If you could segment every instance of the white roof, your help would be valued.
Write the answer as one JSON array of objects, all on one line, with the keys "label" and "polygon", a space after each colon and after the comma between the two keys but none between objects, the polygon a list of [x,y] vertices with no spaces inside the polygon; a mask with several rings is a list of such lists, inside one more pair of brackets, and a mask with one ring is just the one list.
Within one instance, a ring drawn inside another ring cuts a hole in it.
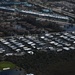
[{"label": "white roof", "polygon": [[74,39],[75,37],[75,36],[71,36],[70,38]]},{"label": "white roof", "polygon": [[0,53],[3,53],[3,51],[0,51]]},{"label": "white roof", "polygon": [[24,50],[28,50],[27,51],[31,50],[31,48],[24,48]]},{"label": "white roof", "polygon": [[9,44],[9,42],[5,42],[4,44]]},{"label": "white roof", "polygon": [[24,45],[20,45],[19,47],[24,47]]},{"label": "white roof", "polygon": [[66,39],[69,37],[65,36],[62,38]]},{"label": "white roof", "polygon": [[75,40],[73,43],[75,44]]},{"label": "white roof", "polygon": [[28,53],[33,55],[35,53],[32,51],[28,51]]},{"label": "white roof", "polygon": [[54,45],[58,45],[58,43],[54,43]]},{"label": "white roof", "polygon": [[62,49],[57,49],[57,53],[58,52],[62,51]]},{"label": "white roof", "polygon": [[70,49],[75,49],[75,48],[71,46]]},{"label": "white roof", "polygon": [[18,44],[15,44],[19,46],[23,44],[21,43],[17,43]]},{"label": "white roof", "polygon": [[30,45],[33,46],[37,44],[33,43]]},{"label": "white roof", "polygon": [[28,42],[28,44],[32,44],[34,42]]},{"label": "white roof", "polygon": [[59,36],[62,37],[64,37],[64,35]]},{"label": "white roof", "polygon": [[46,37],[42,36],[40,37],[43,39]]},{"label": "white roof", "polygon": [[67,47],[63,47],[63,49],[67,50],[71,50]]},{"label": "white roof", "polygon": [[16,49],[17,52],[21,51],[21,49]]},{"label": "white roof", "polygon": [[10,56],[14,54],[12,53],[7,53],[6,56]]},{"label": "white roof", "polygon": [[68,33],[64,33],[64,35],[68,35]]},{"label": "white roof", "polygon": [[55,42],[56,41],[51,41],[50,44],[54,44]]},{"label": "white roof", "polygon": [[3,70],[9,70],[10,68],[8,66],[7,68],[3,68]]},{"label": "white roof", "polygon": [[35,75],[33,74],[25,74],[28,75]]},{"label": "white roof", "polygon": [[33,74],[29,73],[31,74],[25,74],[28,75],[35,75]]}]

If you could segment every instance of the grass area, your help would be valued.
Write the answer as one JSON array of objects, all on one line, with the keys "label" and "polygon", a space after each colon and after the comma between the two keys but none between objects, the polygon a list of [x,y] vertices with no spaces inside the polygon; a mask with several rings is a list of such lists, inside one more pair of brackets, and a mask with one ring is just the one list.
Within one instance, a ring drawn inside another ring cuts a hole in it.
[{"label": "grass area", "polygon": [[15,68],[16,65],[10,62],[5,61],[1,61],[3,62],[0,62],[0,70],[3,70],[3,68],[8,68],[9,67],[11,69]]}]

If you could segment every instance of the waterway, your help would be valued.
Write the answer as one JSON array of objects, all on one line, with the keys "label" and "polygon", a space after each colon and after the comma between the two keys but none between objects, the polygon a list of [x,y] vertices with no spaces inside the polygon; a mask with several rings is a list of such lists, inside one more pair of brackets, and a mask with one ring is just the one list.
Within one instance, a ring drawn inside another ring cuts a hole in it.
[{"label": "waterway", "polygon": [[0,75],[25,75],[23,71],[18,70],[14,69],[16,70],[7,70],[0,72]]}]

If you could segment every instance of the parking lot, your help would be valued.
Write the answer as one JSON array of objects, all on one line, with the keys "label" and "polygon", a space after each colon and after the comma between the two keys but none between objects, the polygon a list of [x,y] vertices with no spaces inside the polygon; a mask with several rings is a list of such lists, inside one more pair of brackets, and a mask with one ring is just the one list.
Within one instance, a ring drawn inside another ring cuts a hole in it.
[{"label": "parking lot", "polygon": [[34,35],[22,36],[15,37],[1,38],[0,41],[0,54],[5,54],[6,56],[13,55],[24,55],[25,53],[32,54],[32,56],[35,52],[40,51],[50,52],[48,53],[53,52],[57,52],[55,53],[66,51],[74,51],[75,49],[75,32],[67,32],[65,33],[62,32],[58,33],[48,33],[40,35],[36,35],[36,38]]}]

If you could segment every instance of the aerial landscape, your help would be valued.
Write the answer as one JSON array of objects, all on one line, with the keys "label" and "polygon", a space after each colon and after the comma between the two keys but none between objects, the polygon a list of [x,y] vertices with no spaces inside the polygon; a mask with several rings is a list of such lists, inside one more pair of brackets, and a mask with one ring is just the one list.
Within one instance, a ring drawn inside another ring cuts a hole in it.
[{"label": "aerial landscape", "polygon": [[75,75],[75,0],[0,0],[0,75]]}]

